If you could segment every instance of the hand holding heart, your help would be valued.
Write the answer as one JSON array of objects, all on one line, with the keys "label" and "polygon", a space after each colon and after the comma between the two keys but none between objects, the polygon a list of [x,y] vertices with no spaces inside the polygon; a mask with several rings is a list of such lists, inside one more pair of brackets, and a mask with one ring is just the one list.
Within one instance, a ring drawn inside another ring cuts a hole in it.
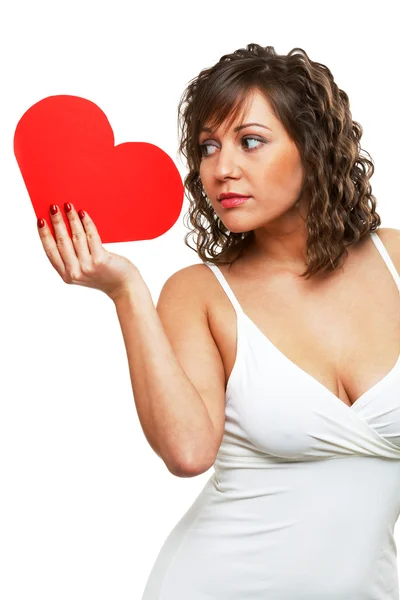
[{"label": "hand holding heart", "polygon": [[46,254],[53,266],[65,282],[98,289],[108,295],[115,302],[131,285],[138,273],[136,266],[124,257],[106,250],[102,245],[96,226],[86,211],[81,219],[73,206],[69,204],[65,209],[72,208],[67,213],[72,233],[72,240],[69,236],[63,217],[59,209],[50,217],[55,232],[56,242],[46,222],[43,227],[39,227],[39,234]]},{"label": "hand holding heart", "polygon": [[14,137],[14,152],[37,218],[44,216],[54,201],[69,208],[72,199],[78,207],[85,209],[86,214],[82,220],[72,206],[65,221],[59,209],[38,231],[48,258],[65,282],[99,289],[114,299],[132,282],[132,277],[140,274],[137,268],[126,258],[105,250],[101,243],[107,243],[153,239],[165,233],[178,219],[183,203],[183,184],[179,173],[172,159],[156,145],[144,142],[126,142],[115,146],[113,130],[104,112],[93,102],[76,96],[58,95],[45,98],[29,108],[18,122]]},{"label": "hand holding heart", "polygon": [[[169,230],[178,219],[182,208],[184,192],[181,176],[172,158],[155,144],[140,141],[126,142],[116,145],[113,130],[104,112],[95,103],[83,98],[65,95],[46,97],[29,108],[18,122],[14,137],[14,152],[37,218],[42,217],[52,203],[74,202],[75,206],[87,210],[96,224],[103,243],[111,243],[154,239]],[[66,224],[68,232],[69,224],[67,219]]]}]

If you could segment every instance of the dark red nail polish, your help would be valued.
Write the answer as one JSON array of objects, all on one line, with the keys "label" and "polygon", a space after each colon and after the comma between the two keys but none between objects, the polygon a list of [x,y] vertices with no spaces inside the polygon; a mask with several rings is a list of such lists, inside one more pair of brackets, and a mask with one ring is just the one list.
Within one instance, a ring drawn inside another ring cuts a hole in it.
[{"label": "dark red nail polish", "polygon": [[72,208],[70,203],[64,203],[65,212],[67,213],[71,211]]},{"label": "dark red nail polish", "polygon": [[57,213],[58,212],[58,208],[57,205],[53,204],[51,205],[50,206],[50,213],[53,215]]},{"label": "dark red nail polish", "polygon": [[45,224],[44,220],[42,218],[38,218],[37,221],[37,226],[40,228],[42,228]]},{"label": "dark red nail polish", "polygon": [[78,213],[78,214],[81,219],[85,216],[85,212],[83,210],[79,210]]}]

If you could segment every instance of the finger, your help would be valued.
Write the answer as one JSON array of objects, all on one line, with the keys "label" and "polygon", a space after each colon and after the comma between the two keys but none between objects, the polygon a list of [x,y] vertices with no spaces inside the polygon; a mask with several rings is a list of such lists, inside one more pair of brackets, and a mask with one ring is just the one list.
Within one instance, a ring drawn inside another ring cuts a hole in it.
[{"label": "finger", "polygon": [[84,216],[80,219],[86,233],[87,243],[91,254],[94,261],[100,261],[104,251],[101,238],[95,225],[89,214],[85,211],[82,211]]},{"label": "finger", "polygon": [[55,242],[50,228],[43,218],[44,226],[39,228],[39,224],[38,227],[39,235],[46,255],[52,265],[62,278],[65,281],[66,273],[65,266],[56,243]]},{"label": "finger", "polygon": [[72,234],[72,243],[77,255],[79,261],[81,265],[92,265],[92,259],[88,243],[86,231],[76,210],[72,203],[65,203],[64,206],[70,225]]},{"label": "finger", "polygon": [[52,215],[50,211],[51,222],[52,222],[55,234],[55,242],[65,267],[65,271],[71,278],[78,278],[81,272],[79,260],[76,254],[74,244],[69,236],[65,222],[60,208],[56,205],[51,205],[57,207],[57,212]]}]

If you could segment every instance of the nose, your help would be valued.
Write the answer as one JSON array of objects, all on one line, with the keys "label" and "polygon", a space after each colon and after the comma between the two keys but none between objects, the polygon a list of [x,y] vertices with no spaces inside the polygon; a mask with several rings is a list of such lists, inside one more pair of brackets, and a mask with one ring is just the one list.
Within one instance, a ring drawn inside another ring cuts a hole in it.
[{"label": "nose", "polygon": [[215,177],[222,180],[228,177],[232,177],[237,178],[240,174],[240,166],[238,161],[238,157],[234,149],[229,147],[226,145],[220,149],[217,159],[215,162]]}]

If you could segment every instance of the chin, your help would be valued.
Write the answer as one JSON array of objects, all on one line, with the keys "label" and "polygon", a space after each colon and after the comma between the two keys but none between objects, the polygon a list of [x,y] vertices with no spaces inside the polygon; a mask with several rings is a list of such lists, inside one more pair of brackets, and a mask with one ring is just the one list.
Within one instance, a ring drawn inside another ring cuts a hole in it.
[{"label": "chin", "polygon": [[229,227],[228,225],[224,223],[225,227],[232,233],[245,233],[249,232],[253,230],[253,228],[244,228],[239,222],[236,227],[234,224],[229,224]]}]

